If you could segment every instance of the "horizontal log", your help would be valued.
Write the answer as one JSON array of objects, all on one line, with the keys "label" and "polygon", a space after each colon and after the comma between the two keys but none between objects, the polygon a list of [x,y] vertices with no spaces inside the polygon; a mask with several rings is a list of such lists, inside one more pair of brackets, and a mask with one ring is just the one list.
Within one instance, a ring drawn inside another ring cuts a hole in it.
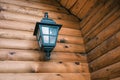
[{"label": "horizontal log", "polygon": [[37,37],[33,36],[33,32],[25,31],[14,30],[4,29],[0,29],[0,38],[6,38],[11,39],[15,39],[28,40],[36,40],[36,38]]},{"label": "horizontal log", "polygon": [[120,80],[120,77],[116,77],[118,78],[110,79],[111,80]]},{"label": "horizontal log", "polygon": [[105,41],[100,45],[98,46],[90,52],[88,54],[88,61],[90,62],[103,55],[107,52],[113,49],[118,46],[120,46],[120,32],[117,33],[113,36]]},{"label": "horizontal log", "polygon": [[[74,14],[75,15],[77,15],[79,12],[83,7],[87,1],[88,0],[77,0],[75,4],[74,2],[74,5],[71,7],[70,12]],[[72,4],[75,0],[74,1],[69,0]],[[80,18],[80,17],[79,16],[79,18]]]},{"label": "horizontal log", "polygon": [[102,31],[94,38],[87,43],[86,44],[86,48],[87,52],[88,52],[93,49],[107,39],[119,31],[120,31],[120,27],[119,22],[120,24],[120,19],[117,19],[117,20],[107,27]]},{"label": "horizontal log", "polygon": [[[73,36],[82,36],[81,33],[81,31],[76,29],[66,28],[61,28],[60,32],[59,33],[59,34],[63,34]],[[73,33],[75,34],[72,34]]]},{"label": "horizontal log", "polygon": [[[0,20],[0,28],[3,29],[9,29],[18,30],[31,31],[33,32],[35,27],[35,24],[31,23],[23,22],[18,21],[4,20]],[[68,28],[64,28],[62,27],[59,33],[59,34],[64,35],[77,36],[81,36],[81,34],[80,30],[72,29]],[[73,34],[70,33],[75,33]],[[17,27],[16,28],[16,26],[17,26]]]},{"label": "horizontal log", "polygon": [[[92,17],[90,21],[88,21],[88,22],[81,30],[83,35],[86,35],[87,32],[93,28],[93,26],[94,26],[100,21],[110,12],[111,12],[111,9],[114,9],[116,6],[117,0],[115,3],[113,0],[109,0],[111,1],[107,1],[109,2],[105,4],[105,6],[100,9],[97,13],[97,14]],[[94,1],[95,1],[96,0],[94,0]]]},{"label": "horizontal log", "polygon": [[[39,47],[37,41],[24,40],[10,39],[6,39],[0,38],[0,48],[5,49],[3,48],[8,49],[20,49],[27,50],[25,49],[32,50],[30,49],[35,50],[37,49],[38,51]],[[80,45],[70,44],[61,43],[57,43],[57,44],[53,51],[58,51],[62,52],[60,51],[67,52],[83,52],[81,53],[85,52],[84,45]]]},{"label": "horizontal log", "polygon": [[[107,80],[112,79],[116,77],[119,77],[120,75],[120,62],[119,62],[115,64],[114,64],[99,70],[92,73],[91,74],[92,80],[98,80],[96,79],[103,80]],[[116,75],[116,76],[115,77],[115,75]]]},{"label": "horizontal log", "polygon": [[[40,22],[40,20],[44,17],[40,17],[26,14],[19,13],[7,11],[1,11],[0,15],[0,19],[7,20],[12,20],[19,21],[30,22],[35,24],[36,22]],[[67,21],[66,19],[65,21],[63,20],[54,19],[57,24],[62,24],[64,28],[65,27],[69,28],[78,29],[79,27],[79,22]],[[44,15],[43,14],[43,16],[44,16]]]},{"label": "horizontal log", "polygon": [[[61,20],[62,18],[62,20],[75,21],[79,21],[77,18],[72,15],[68,14],[70,15],[67,14],[54,12],[45,10],[41,10],[37,8],[28,7],[24,6],[23,8],[23,6],[6,3],[2,3],[2,1],[0,4],[2,9],[4,10],[16,12],[20,13],[33,15],[36,16],[43,17],[44,13],[47,12],[49,13],[49,17],[52,18]],[[45,0],[40,0],[43,1]],[[49,0],[48,1],[49,3]]]},{"label": "horizontal log", "polygon": [[[33,32],[23,31],[12,30],[6,29],[0,29],[0,38],[6,38],[15,39],[28,40],[36,40],[36,38],[37,37],[33,36]],[[83,44],[83,40],[82,37],[78,37],[63,35],[59,35],[57,41],[57,42],[62,43],[66,43],[79,44]]]},{"label": "horizontal log", "polygon": [[77,0],[68,0],[66,6],[64,6],[68,9],[71,9],[69,8],[73,7]]},{"label": "horizontal log", "polygon": [[31,7],[40,9],[44,10],[42,9],[47,10],[58,12],[64,13],[68,13],[64,8],[51,5],[41,3],[28,1],[24,0],[14,0],[8,1],[10,0],[0,0],[0,2],[9,3],[23,6]]},{"label": "horizontal log", "polygon": [[89,63],[90,67],[90,68],[92,71],[92,72],[100,69],[107,66],[111,65],[115,63],[120,62],[120,46],[112,50],[100,57]]},{"label": "horizontal log", "polygon": [[[44,59],[44,53],[40,51],[30,50],[23,50],[9,49],[0,49],[0,60],[2,61],[6,60],[19,61],[43,61]],[[81,54],[77,53],[72,53],[58,52],[52,52],[51,54],[50,61],[74,61],[87,62],[87,58],[86,55]]]},{"label": "horizontal log", "polygon": [[61,42],[61,40],[65,40],[65,42],[63,42],[64,43],[79,44],[84,44],[83,38],[81,37],[76,37],[63,35],[59,35],[58,38],[58,42],[63,43]]},{"label": "horizontal log", "polygon": [[0,73],[80,73],[82,72],[87,73],[89,72],[88,68],[88,64],[87,63],[71,62],[38,62],[32,61],[34,62],[30,61],[0,61]]},{"label": "horizontal log", "polygon": [[33,2],[42,3],[52,5],[60,7],[60,5],[57,1],[53,0],[28,0],[26,1]]},{"label": "horizontal log", "polygon": [[68,1],[69,0],[60,0],[60,4],[64,7],[65,7]]},{"label": "horizontal log", "polygon": [[0,80],[17,80],[15,79],[20,80],[90,80],[90,74],[88,73],[0,73]]},{"label": "horizontal log", "polygon": [[[120,16],[120,14],[118,13],[119,12],[118,9],[115,8],[115,9],[112,10],[110,13],[105,16],[97,25],[95,25],[93,28],[91,28],[91,30],[84,36],[84,39],[85,39],[85,43],[89,42],[91,39],[93,39],[95,36],[97,36],[98,33],[105,29],[107,26],[111,25]],[[96,33],[96,32],[98,32]],[[95,35],[93,36],[93,35]],[[96,31],[97,30],[97,31]]]},{"label": "horizontal log", "polygon": [[91,10],[94,5],[95,4],[97,0],[87,0],[86,2],[81,9],[77,15],[78,17],[82,19],[87,15],[89,10]]},{"label": "horizontal log", "polygon": [[[93,7],[89,12],[89,13],[87,17],[83,17],[85,18],[80,22],[80,29],[82,29],[87,23],[98,11],[102,6],[103,8],[104,3],[106,3],[106,1],[104,0],[100,0],[95,3],[97,4],[93,6]],[[100,3],[100,4],[99,5],[99,3]]]}]

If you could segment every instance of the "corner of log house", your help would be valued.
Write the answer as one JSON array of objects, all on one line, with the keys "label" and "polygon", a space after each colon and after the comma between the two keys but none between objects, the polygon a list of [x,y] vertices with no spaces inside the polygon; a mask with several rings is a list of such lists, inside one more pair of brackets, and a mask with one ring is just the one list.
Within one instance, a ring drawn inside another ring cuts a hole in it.
[{"label": "corner of log house", "polygon": [[[120,80],[120,0],[0,0],[0,80]],[[39,50],[39,46],[36,40],[36,38],[33,34],[36,22],[39,22],[43,17],[45,12],[49,12],[49,17],[53,19],[57,24],[61,24],[63,25],[59,33],[57,41],[57,45],[51,53],[51,59],[48,61],[44,61],[44,52]]]}]

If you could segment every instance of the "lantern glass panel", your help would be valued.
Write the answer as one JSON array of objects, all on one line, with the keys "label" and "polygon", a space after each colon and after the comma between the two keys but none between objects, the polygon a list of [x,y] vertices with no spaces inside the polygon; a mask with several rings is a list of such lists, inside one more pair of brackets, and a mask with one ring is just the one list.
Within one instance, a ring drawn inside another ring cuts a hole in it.
[{"label": "lantern glass panel", "polygon": [[42,30],[43,34],[49,34],[49,27],[44,27],[43,25]]},{"label": "lantern glass panel", "polygon": [[44,43],[49,43],[49,36],[44,35],[43,37],[44,41],[43,39]]},{"label": "lantern glass panel", "polygon": [[52,36],[50,36],[50,42],[51,44],[55,44],[56,42],[56,37]]},{"label": "lantern glass panel", "polygon": [[58,30],[57,27],[55,28],[50,28],[50,35],[57,35]]}]

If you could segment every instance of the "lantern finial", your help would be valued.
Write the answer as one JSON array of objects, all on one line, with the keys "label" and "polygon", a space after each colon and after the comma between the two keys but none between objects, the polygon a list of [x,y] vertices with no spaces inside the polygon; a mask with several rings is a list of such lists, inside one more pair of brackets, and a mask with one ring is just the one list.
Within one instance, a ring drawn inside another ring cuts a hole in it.
[{"label": "lantern finial", "polygon": [[48,12],[45,12],[44,14],[44,18],[48,18]]}]

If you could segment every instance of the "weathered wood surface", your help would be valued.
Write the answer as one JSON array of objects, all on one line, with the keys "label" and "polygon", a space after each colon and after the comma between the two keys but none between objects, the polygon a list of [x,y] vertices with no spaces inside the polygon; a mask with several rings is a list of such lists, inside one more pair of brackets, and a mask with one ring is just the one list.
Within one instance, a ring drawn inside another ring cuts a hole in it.
[{"label": "weathered wood surface", "polygon": [[60,5],[57,1],[53,0],[28,0],[26,1],[33,2],[42,3],[50,5],[52,5],[60,7]]},{"label": "weathered wood surface", "polygon": [[[2,29],[6,29],[19,30],[28,31],[32,31],[33,33],[35,26],[35,24],[26,22],[15,21],[7,20],[0,20],[0,28]],[[72,29],[68,28],[64,28],[62,27],[59,33],[59,34],[63,35],[76,36],[81,36],[81,34],[80,30]],[[70,34],[73,33],[75,34]],[[17,27],[16,28],[16,26],[17,26]]]},{"label": "weathered wood surface", "polygon": [[107,80],[115,78],[120,76],[120,62],[119,62],[117,63],[116,63],[112,65],[111,65],[99,70],[92,73],[91,74],[92,80],[98,80],[96,79],[103,80]]},{"label": "weathered wood surface", "polygon": [[[90,80],[90,76],[88,67],[87,58],[85,54],[85,49],[83,40],[81,35],[81,31],[77,29],[79,29],[79,21],[76,17],[72,15],[66,10],[58,4],[54,4],[57,3],[56,1],[52,2],[54,0],[10,0],[12,1],[6,0],[0,0],[0,80],[22,80],[20,79],[27,80],[38,80],[36,79],[43,80],[49,80],[47,79],[54,80],[80,80],[78,79],[85,80]],[[63,24],[63,26],[60,31],[59,34],[56,47],[55,48],[51,53],[51,57],[50,61],[44,61],[44,56],[45,54],[39,50],[39,47],[35,37],[34,38],[33,33],[35,26],[36,22],[41,20],[44,15],[44,11],[49,13],[49,17],[55,20],[57,24]],[[73,3],[74,4],[69,3],[70,4],[65,4],[65,6],[71,6],[75,4]]]},{"label": "weathered wood surface", "polygon": [[78,0],[68,0],[66,6],[64,6],[68,9],[69,9],[73,7],[77,1]]},{"label": "weathered wood surface", "polygon": [[100,45],[98,46],[90,52],[88,54],[88,61],[90,62],[105,54],[107,52],[113,49],[118,46],[120,46],[120,32],[117,33],[110,38],[105,41]]},{"label": "weathered wood surface", "polygon": [[88,64],[87,63],[73,62],[37,62],[33,61],[35,62],[31,61],[0,61],[0,73],[33,73],[31,72],[38,73],[79,73],[83,72],[87,73],[89,72],[88,68]]},{"label": "weathered wood surface", "polygon": [[[89,12],[88,16],[83,19],[82,20],[80,23],[80,31],[87,23],[98,11],[104,4],[105,2],[105,0],[102,1],[104,2],[100,2],[102,3],[100,4],[99,0],[97,4],[96,2],[96,6],[95,4],[94,6]],[[98,6],[98,4],[99,4],[99,5]]]},{"label": "weathered wood surface", "polygon": [[[49,17],[55,19],[63,20],[74,21],[78,21],[78,19],[72,15],[70,14],[59,13],[45,10],[42,10],[37,8],[22,6],[13,4],[5,3],[1,2],[0,5],[1,9],[4,10],[10,11],[17,12],[21,13],[26,14],[34,15],[39,17],[43,17],[44,13],[47,12],[49,13]],[[45,0],[43,0],[43,1],[44,1]],[[50,0],[48,0],[48,1],[49,1]]]},{"label": "weathered wood surface", "polygon": [[[92,76],[92,80],[119,80],[120,72],[120,51],[120,25],[119,27],[120,19],[120,2],[119,0],[113,1],[115,0],[108,0],[110,1],[104,0],[83,0],[85,1],[81,0],[82,1],[77,0],[75,4],[70,8],[68,8],[71,12],[72,13],[81,19],[80,26],[80,30],[82,31],[82,35],[84,39],[84,41],[86,45],[86,51],[88,54],[88,60]],[[85,5],[82,5],[83,3]],[[80,3],[81,5],[79,5]]]},{"label": "weathered wood surface", "polygon": [[120,80],[120,77],[116,77],[118,78],[110,79],[111,80]]},{"label": "weathered wood surface", "polygon": [[97,36],[87,43],[86,44],[86,48],[87,52],[88,52],[93,49],[107,39],[119,31],[120,31],[120,27],[119,22],[120,24],[120,19],[119,18],[112,23],[112,24],[107,27],[97,35]]},{"label": "weathered wood surface", "polygon": [[87,1],[84,5],[83,7],[79,12],[77,16],[82,19],[88,14],[89,10],[93,7],[97,0],[87,0]]},{"label": "weathered wood surface", "polygon": [[[0,49],[0,60],[3,61],[7,60],[16,61],[43,61],[44,59],[44,53],[40,51],[32,50],[23,50],[9,49]],[[65,52],[67,53],[63,52],[53,52],[51,53],[51,57],[50,61],[64,61],[62,62],[71,61],[71,62],[74,61],[87,62],[87,58],[86,55],[85,55],[78,53],[71,53]]]},{"label": "weathered wood surface", "polygon": [[0,80],[36,80],[34,79],[39,80],[90,80],[90,74],[88,73],[0,73]]},{"label": "weathered wood surface", "polygon": [[115,63],[120,62],[120,46],[112,50],[107,53],[106,53],[102,56],[89,63],[90,68],[92,71],[93,72],[107,66],[111,65]]},{"label": "weathered wood surface", "polygon": [[[111,25],[118,18],[120,17],[120,14],[119,13],[120,13],[120,10],[118,10],[116,8],[114,9],[99,22],[96,26],[93,27],[86,35],[84,36],[85,42],[87,43],[88,42],[100,33],[103,30],[108,26]],[[116,10],[117,10],[117,11]]]},{"label": "weathered wood surface", "polygon": [[60,2],[62,6],[66,6],[67,2],[69,1],[67,0],[60,0]]},{"label": "weathered wood surface", "polygon": [[[30,50],[33,49],[31,50],[36,50],[37,49],[38,51],[39,47],[37,41],[24,40],[10,39],[6,39],[0,38],[0,48],[5,49],[3,48],[8,49],[21,49],[25,50],[25,49]],[[83,45],[71,44],[61,43],[57,43],[56,48],[55,46],[54,51],[58,51],[69,52],[81,52],[81,53],[85,52],[84,45],[82,44]]]},{"label": "weathered wood surface", "polygon": [[[0,38],[7,38],[12,39],[10,38],[14,39],[27,40],[36,40],[36,38],[37,37],[33,36],[33,32],[23,31],[12,30],[6,29],[0,29]],[[63,35],[59,35],[57,41],[58,43],[68,43],[79,44],[83,44],[83,38],[82,37],[78,37]],[[63,41],[64,42],[62,42],[62,41]]]},{"label": "weathered wood surface", "polygon": [[[77,1],[71,9],[70,8],[71,13],[74,13],[72,14],[77,15],[81,9],[85,4],[87,0],[77,0]],[[70,0],[72,4],[73,1]],[[68,9],[67,6],[66,8]]]},{"label": "weathered wood surface", "polygon": [[[93,29],[93,25],[94,27],[101,19],[102,21],[102,17],[103,19],[110,11],[111,13],[111,9],[115,9],[113,8],[117,6],[116,5],[115,2],[113,5],[114,0],[110,0],[109,2],[108,0],[108,3],[98,11],[96,15],[94,15],[91,19],[81,30],[82,34],[85,35],[92,27]],[[117,2],[116,1],[116,3],[117,3]]]},{"label": "weathered wood surface", "polygon": [[[54,11],[57,12],[68,13],[64,8],[51,5],[41,3],[28,1],[24,0],[10,0],[12,1],[6,0],[0,0],[0,2],[9,3],[17,5],[31,7],[36,8],[44,10]],[[45,7],[44,8],[44,6],[45,6]]]},{"label": "weathered wood surface", "polygon": [[[0,15],[0,19],[6,20],[10,20],[21,21],[33,23],[35,24],[36,22],[40,22],[40,20],[44,17],[40,17],[26,14],[19,13],[7,11],[1,11]],[[75,29],[78,29],[79,27],[79,22],[67,21],[66,19],[65,21],[63,20],[54,19],[57,24],[62,24],[64,28],[65,27],[71,28]],[[17,16],[16,17],[16,15],[17,15]],[[44,15],[43,14],[43,16],[44,16]]]}]

